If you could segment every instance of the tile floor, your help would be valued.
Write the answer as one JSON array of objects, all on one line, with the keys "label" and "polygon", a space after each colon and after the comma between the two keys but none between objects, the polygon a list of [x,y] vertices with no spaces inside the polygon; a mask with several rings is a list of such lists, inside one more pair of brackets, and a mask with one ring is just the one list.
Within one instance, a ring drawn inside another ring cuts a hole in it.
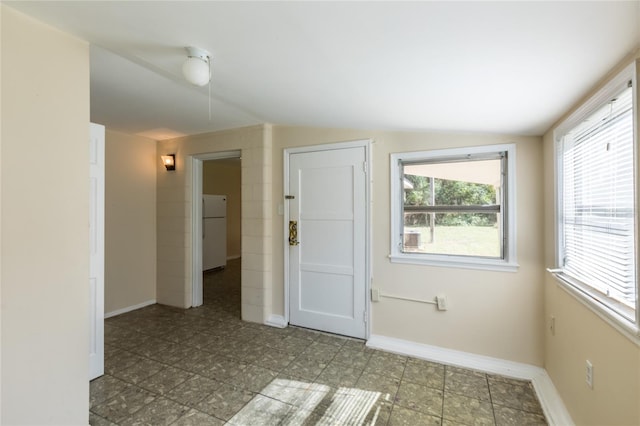
[{"label": "tile floor", "polygon": [[543,425],[546,421],[530,383],[434,363],[366,348],[364,342],[293,327],[278,329],[241,321],[240,317],[239,260],[230,262],[226,269],[205,274],[205,305],[196,309],[182,310],[156,305],[105,320],[105,375],[90,383],[90,425],[326,425]]}]

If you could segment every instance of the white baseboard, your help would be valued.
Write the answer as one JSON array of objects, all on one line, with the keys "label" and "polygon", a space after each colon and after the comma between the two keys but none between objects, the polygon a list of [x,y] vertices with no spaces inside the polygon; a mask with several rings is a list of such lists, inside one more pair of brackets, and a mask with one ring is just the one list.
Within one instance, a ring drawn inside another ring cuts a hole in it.
[{"label": "white baseboard", "polygon": [[369,347],[449,365],[484,371],[490,373],[531,381],[546,417],[550,425],[557,425],[568,426],[574,424],[560,396],[547,373],[544,369],[536,366],[454,350],[393,338],[377,335],[371,335],[366,345]]},{"label": "white baseboard", "polygon": [[157,303],[155,299],[152,300],[149,300],[141,303],[120,309],[115,310],[107,313],[105,313],[104,317],[105,319],[119,315],[149,306]]},{"label": "white baseboard", "polygon": [[273,314],[269,316],[269,318],[263,323],[266,325],[279,328],[283,328],[287,327],[287,323],[284,317],[285,316],[277,315],[273,315]]},{"label": "white baseboard", "polygon": [[546,370],[542,369],[543,373],[531,379],[533,385],[543,410],[547,419],[551,425],[575,425],[559,394]]}]

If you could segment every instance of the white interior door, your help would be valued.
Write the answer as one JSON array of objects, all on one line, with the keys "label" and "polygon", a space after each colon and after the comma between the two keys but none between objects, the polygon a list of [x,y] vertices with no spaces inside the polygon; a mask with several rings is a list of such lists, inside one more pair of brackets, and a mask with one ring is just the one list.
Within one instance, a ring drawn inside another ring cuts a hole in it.
[{"label": "white interior door", "polygon": [[345,148],[310,152],[290,153],[289,158],[289,176],[288,195],[293,196],[289,203],[289,220],[297,224],[297,246],[293,240],[289,246],[289,320],[291,324],[364,339],[366,332],[366,265],[367,261],[366,222],[366,154],[364,146]]},{"label": "white interior door", "polygon": [[105,164],[105,131],[104,126],[90,123],[90,211],[89,225],[90,237],[90,274],[89,278],[90,294],[90,314],[91,322],[89,355],[90,361],[90,380],[100,376],[104,374],[104,214],[105,204],[104,200]]}]

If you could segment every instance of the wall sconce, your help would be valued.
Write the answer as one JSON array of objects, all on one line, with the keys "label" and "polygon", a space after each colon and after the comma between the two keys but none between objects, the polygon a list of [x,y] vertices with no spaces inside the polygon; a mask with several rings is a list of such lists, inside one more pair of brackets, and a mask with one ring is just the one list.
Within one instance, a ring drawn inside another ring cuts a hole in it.
[{"label": "wall sconce", "polygon": [[161,158],[164,165],[165,166],[167,171],[175,170],[175,154],[169,154],[165,155],[162,155]]}]

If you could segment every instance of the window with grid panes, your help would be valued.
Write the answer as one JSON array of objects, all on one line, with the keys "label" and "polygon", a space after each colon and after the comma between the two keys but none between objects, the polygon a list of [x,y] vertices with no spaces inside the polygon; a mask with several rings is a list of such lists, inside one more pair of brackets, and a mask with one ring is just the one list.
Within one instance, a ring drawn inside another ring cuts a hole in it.
[{"label": "window with grid panes", "polygon": [[513,271],[517,269],[515,243],[515,144],[503,144],[416,152],[391,154],[392,206],[392,243],[391,258],[393,262]]}]

